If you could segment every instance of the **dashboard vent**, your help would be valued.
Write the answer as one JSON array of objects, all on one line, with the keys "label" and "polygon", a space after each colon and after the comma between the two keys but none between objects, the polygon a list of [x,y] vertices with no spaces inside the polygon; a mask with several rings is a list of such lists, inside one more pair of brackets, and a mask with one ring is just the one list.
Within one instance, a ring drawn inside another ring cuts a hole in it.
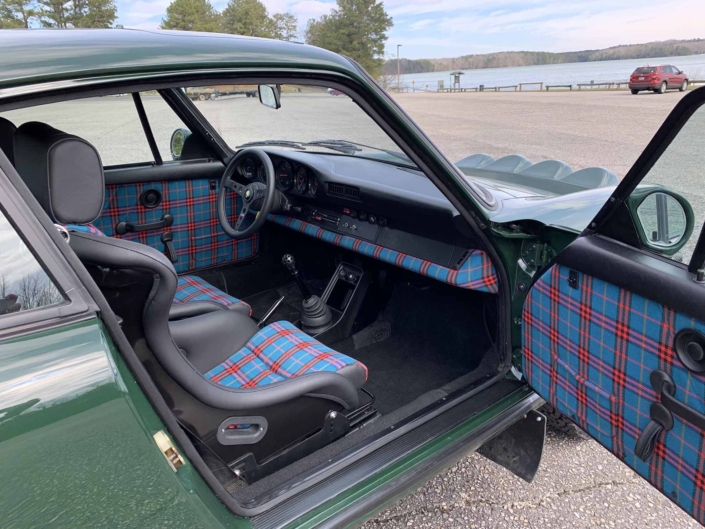
[{"label": "dashboard vent", "polygon": [[359,188],[347,185],[329,182],[327,185],[327,193],[333,196],[337,196],[350,199],[359,200],[360,198],[360,190]]}]

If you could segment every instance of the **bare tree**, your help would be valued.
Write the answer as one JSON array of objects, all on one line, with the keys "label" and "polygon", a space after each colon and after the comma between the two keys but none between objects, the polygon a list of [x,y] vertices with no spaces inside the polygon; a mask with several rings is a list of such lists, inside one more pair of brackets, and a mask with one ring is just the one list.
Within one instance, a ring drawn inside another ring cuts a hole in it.
[{"label": "bare tree", "polygon": [[396,86],[396,76],[392,75],[382,74],[377,77],[377,81],[380,86],[386,91],[388,91]]},{"label": "bare tree", "polygon": [[17,291],[18,301],[21,305],[23,310],[28,310],[57,303],[63,299],[61,295],[50,280],[43,274],[36,274],[23,277],[18,284]]}]

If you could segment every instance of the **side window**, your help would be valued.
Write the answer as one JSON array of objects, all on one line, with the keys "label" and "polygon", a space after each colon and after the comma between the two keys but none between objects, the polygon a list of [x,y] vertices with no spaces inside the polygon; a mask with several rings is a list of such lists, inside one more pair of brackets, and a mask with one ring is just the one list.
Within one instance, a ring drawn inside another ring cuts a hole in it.
[{"label": "side window", "polygon": [[[689,263],[705,220],[705,191],[702,184],[705,164],[705,136],[701,133],[705,125],[705,106],[699,108],[690,118],[653,166],[630,197],[628,204],[640,235],[642,246],[680,262]],[[702,267],[703,263],[698,263],[698,267]]]},{"label": "side window", "polygon": [[140,93],[141,100],[144,107],[157,148],[164,162],[172,160],[171,144],[172,136],[176,130],[181,129],[187,131],[189,130],[178,116],[157,92],[152,91]]},{"label": "side window", "polygon": [[104,166],[154,162],[154,158],[150,149],[132,97],[128,94],[102,96],[36,106],[4,112],[0,115],[14,123],[18,127],[26,122],[33,121],[43,122],[63,131],[80,137],[88,141],[97,148]]},{"label": "side window", "polygon": [[35,309],[60,303],[64,300],[63,296],[5,216],[0,210],[0,316],[27,310]]}]

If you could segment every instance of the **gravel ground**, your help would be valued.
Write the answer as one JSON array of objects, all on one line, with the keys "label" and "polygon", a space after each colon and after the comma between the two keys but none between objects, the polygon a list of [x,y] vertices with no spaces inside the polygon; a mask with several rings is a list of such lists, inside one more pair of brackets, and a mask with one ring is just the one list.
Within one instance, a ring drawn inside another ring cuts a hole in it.
[{"label": "gravel ground", "polygon": [[[702,527],[594,441],[568,439],[559,433],[549,432],[541,466],[533,483],[529,484],[478,454],[471,454],[412,494],[396,503],[364,525],[365,529],[388,528],[584,528],[601,527],[631,529],[644,527],[683,529]],[[565,161],[575,168],[601,164],[623,177],[682,94],[674,93],[658,96],[647,94],[633,96],[627,92],[597,92],[591,93],[398,94],[397,100],[453,161],[476,151],[497,156],[520,153],[535,161],[554,158]]]}]

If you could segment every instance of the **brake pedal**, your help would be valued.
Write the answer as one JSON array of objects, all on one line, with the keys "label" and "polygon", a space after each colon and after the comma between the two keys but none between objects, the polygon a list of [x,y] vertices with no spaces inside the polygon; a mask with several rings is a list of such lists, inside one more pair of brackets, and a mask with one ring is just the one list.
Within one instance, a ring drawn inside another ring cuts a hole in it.
[{"label": "brake pedal", "polygon": [[260,320],[257,327],[261,328],[264,326],[284,300],[285,296],[280,297],[268,310]]}]

